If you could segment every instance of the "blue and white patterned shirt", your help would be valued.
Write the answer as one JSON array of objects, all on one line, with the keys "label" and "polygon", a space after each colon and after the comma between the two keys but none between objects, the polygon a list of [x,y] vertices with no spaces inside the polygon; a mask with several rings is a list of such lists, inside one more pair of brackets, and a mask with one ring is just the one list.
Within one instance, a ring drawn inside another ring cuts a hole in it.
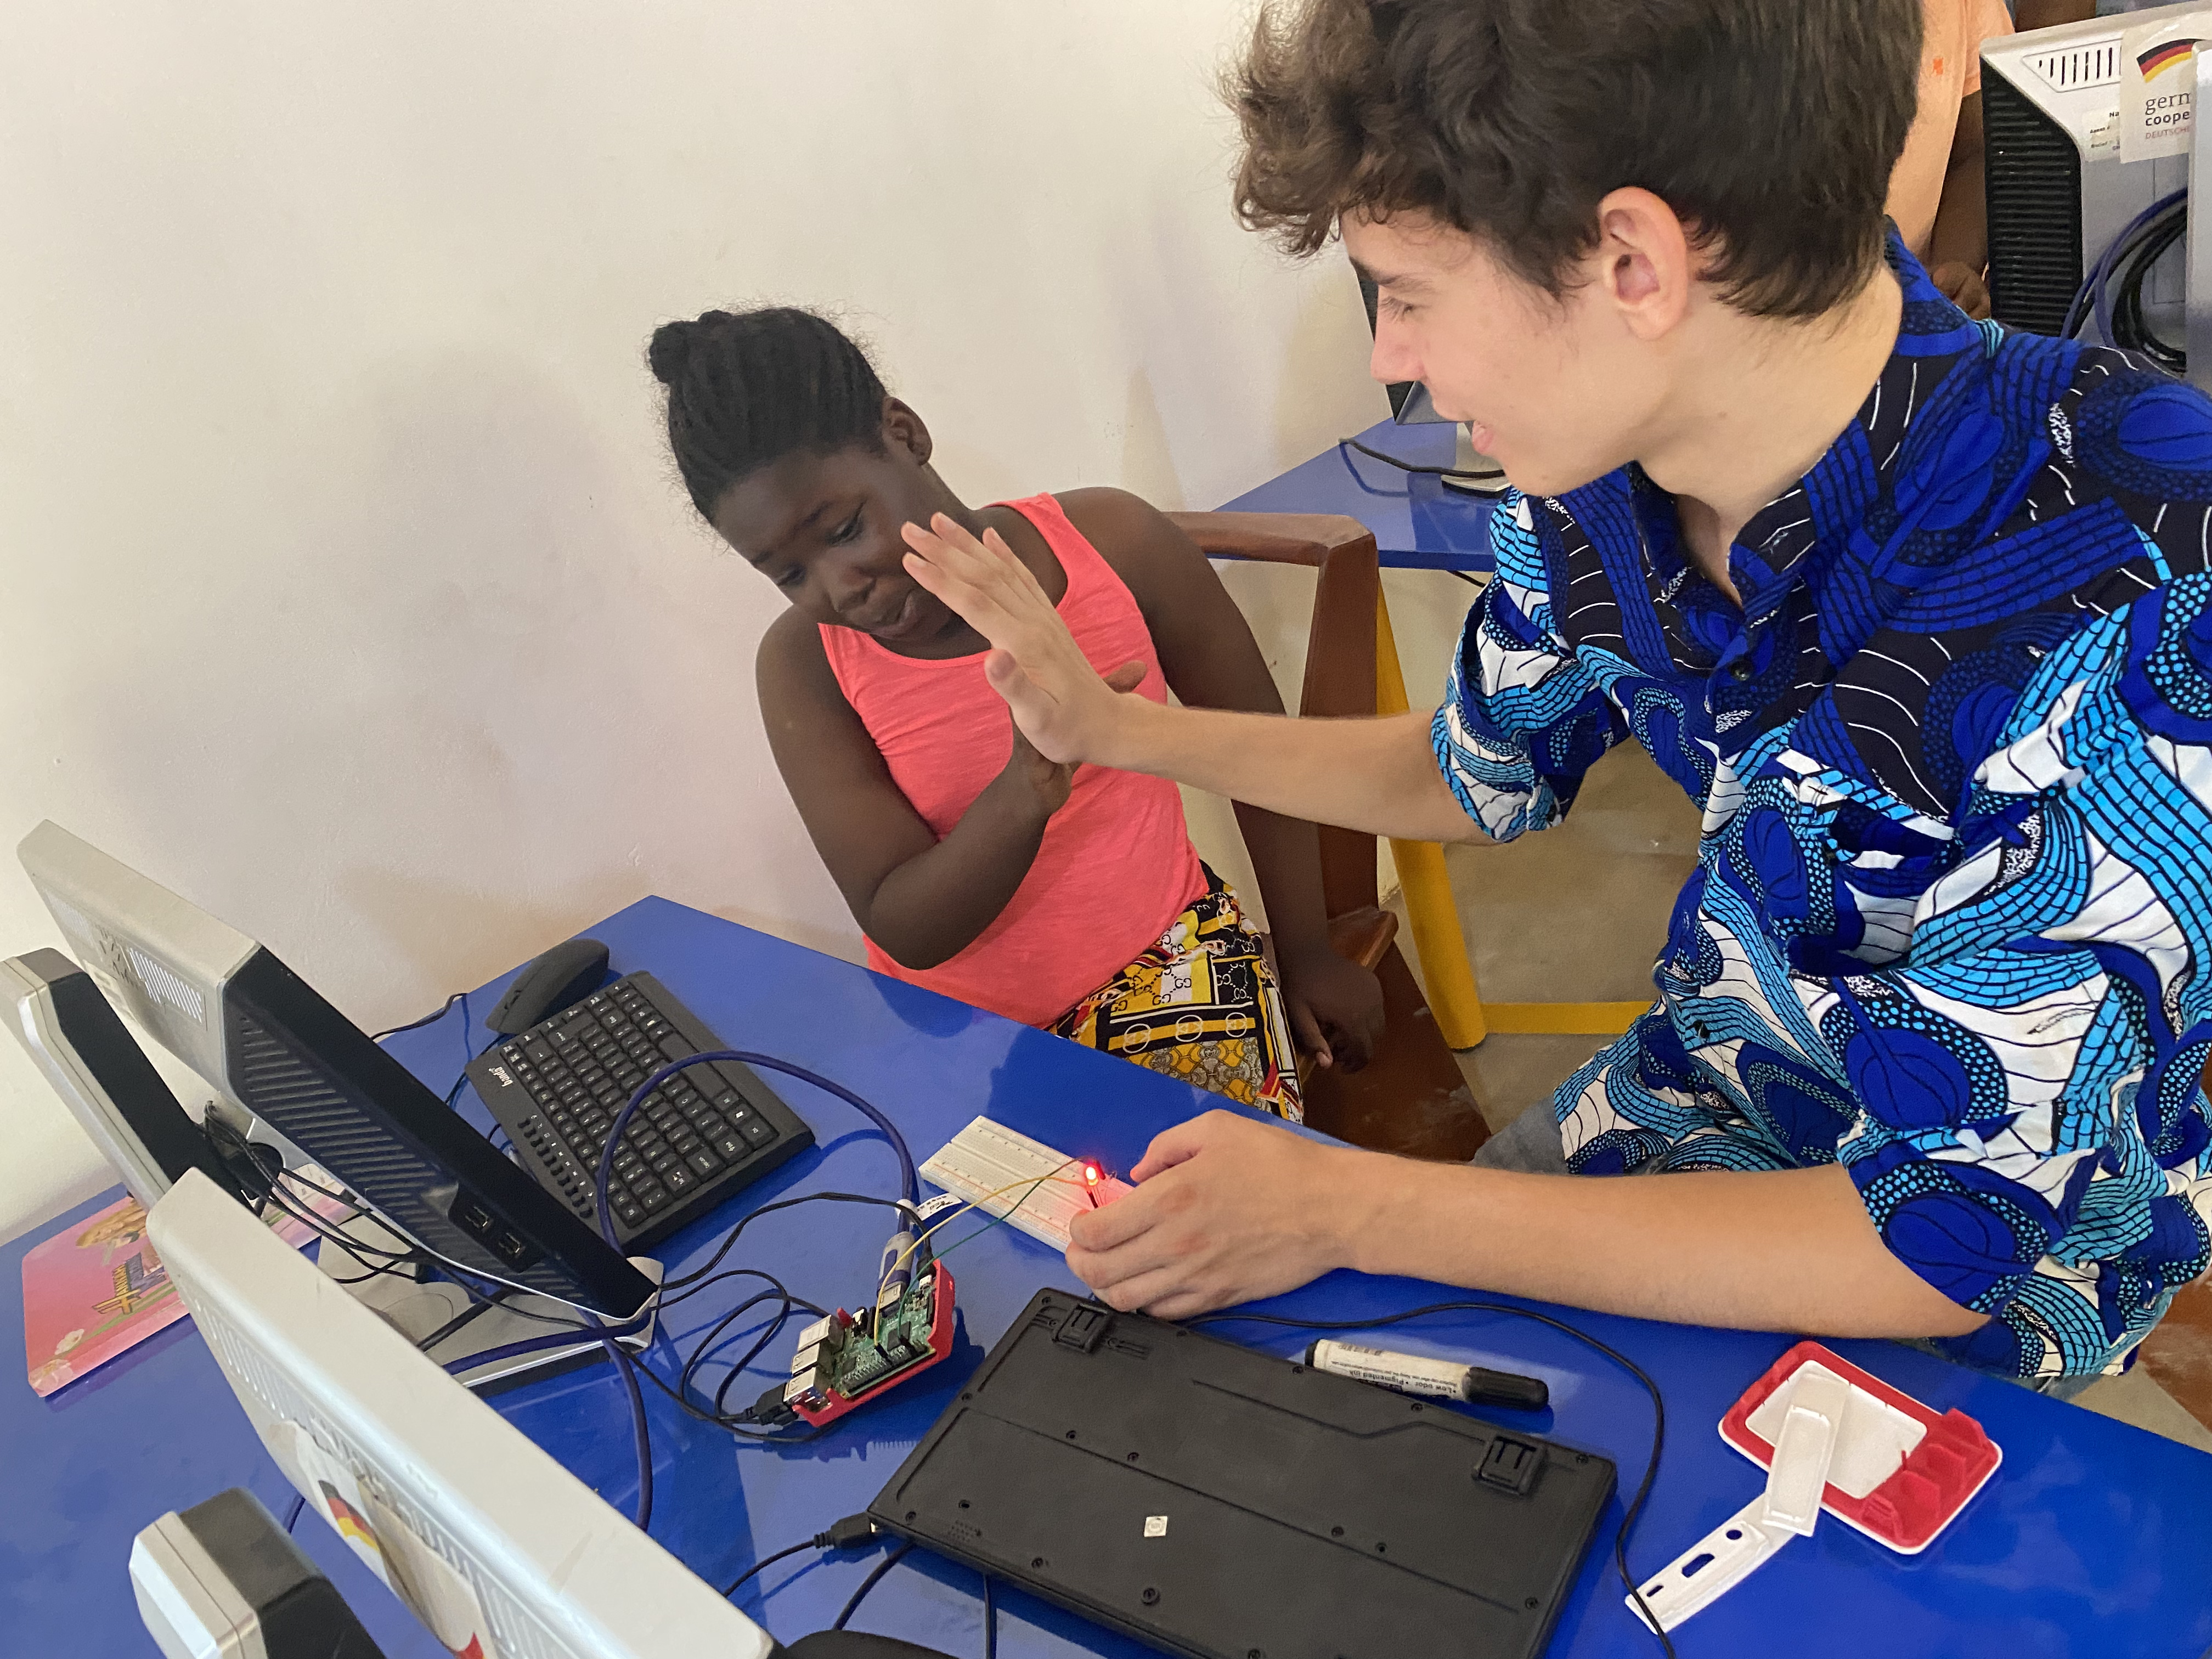
[{"label": "blue and white patterned shirt", "polygon": [[1889,259],[1905,295],[1896,350],[1853,424],[1801,483],[1747,524],[1729,554],[1741,611],[1686,562],[1672,499],[1632,467],[1553,501],[1507,497],[1492,520],[1498,574],[1470,614],[1434,739],[1444,775],[1468,813],[1499,841],[1559,821],[1594,761],[1632,735],[1705,811],[1698,867],[1680,897],[1656,974],[1658,1005],[1563,1086],[1556,1103],[1570,1163],[1579,1171],[1846,1166],[1889,1249],[1940,1291],[1992,1320],[1947,1348],[1966,1363],[2019,1377],[2118,1371],[2173,1296],[2212,1260],[2212,1113],[2201,1088],[2212,1027],[2212,403],[2126,355],[1970,322],[1893,239]]}]

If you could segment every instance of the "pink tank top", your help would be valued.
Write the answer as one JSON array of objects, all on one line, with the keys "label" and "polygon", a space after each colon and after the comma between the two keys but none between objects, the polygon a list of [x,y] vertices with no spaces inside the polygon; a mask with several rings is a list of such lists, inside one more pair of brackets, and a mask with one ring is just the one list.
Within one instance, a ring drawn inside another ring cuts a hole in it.
[{"label": "pink tank top", "polygon": [[[1006,908],[969,947],[933,969],[908,969],[868,941],[869,967],[1031,1025],[1048,1025],[1140,954],[1206,890],[1206,878],[1188,835],[1178,789],[1168,781],[1085,764],[1075,772],[1069,799],[1049,821],[1030,871]],[[981,654],[939,661],[903,658],[854,629],[820,627],[825,656],[844,695],[878,745],[893,780],[939,839],[947,834],[1011,757],[1011,721],[1005,704],[984,678]],[[1005,504],[1021,513],[1044,537],[1067,578],[1057,611],[1092,665],[1103,673],[1136,659],[1148,666],[1137,694],[1164,703],[1167,692],[1152,638],[1131,592],[1048,494]]]}]

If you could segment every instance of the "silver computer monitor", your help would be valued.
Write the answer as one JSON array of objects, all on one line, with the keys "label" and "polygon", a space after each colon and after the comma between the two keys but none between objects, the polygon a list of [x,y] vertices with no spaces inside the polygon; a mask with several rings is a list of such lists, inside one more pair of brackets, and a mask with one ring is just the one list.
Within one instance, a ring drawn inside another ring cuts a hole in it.
[{"label": "silver computer monitor", "polygon": [[460,1626],[477,1617],[489,1650],[541,1659],[765,1659],[775,1649],[769,1636],[386,1324],[341,1291],[197,1170],[180,1178],[150,1211],[150,1236],[198,1328],[270,1455],[318,1512],[335,1521],[359,1554],[371,1544],[390,1583],[447,1646],[465,1651]]},{"label": "silver computer monitor", "polygon": [[112,1000],[202,1077],[366,1200],[383,1220],[445,1261],[491,1279],[626,1321],[651,1300],[651,1280],[264,947],[54,823],[42,822],[19,846],[21,860],[76,957]]},{"label": "silver computer monitor", "polygon": [[56,1093],[142,1206],[149,1207],[185,1169],[201,1168],[243,1201],[251,1201],[251,1182],[241,1180],[173,1095],[91,977],[62,952],[45,948],[0,961],[0,999],[8,1005],[12,1030]]},{"label": "silver computer monitor", "polygon": [[[2192,162],[2186,153],[2124,160],[2122,129],[2126,29],[2144,24],[2212,15],[2206,7],[2176,5],[1996,38],[1981,47],[1990,283],[1995,318],[2008,327],[2052,335],[2061,332],[2082,283],[2123,228],[2155,202],[2189,185]],[[2143,322],[2178,346],[2183,343],[2188,271],[2187,250],[2178,236],[2148,268],[2139,290]],[[2158,84],[2167,95],[2186,100],[2194,82],[2185,64],[2166,70]],[[2094,312],[2078,330],[2083,337],[2102,341]]]},{"label": "silver computer monitor", "polygon": [[78,962],[111,1000],[148,1033],[218,1089],[227,1088],[226,1034],[221,1014],[221,989],[259,948],[253,941],[49,821],[40,823],[18,847],[21,861]]}]

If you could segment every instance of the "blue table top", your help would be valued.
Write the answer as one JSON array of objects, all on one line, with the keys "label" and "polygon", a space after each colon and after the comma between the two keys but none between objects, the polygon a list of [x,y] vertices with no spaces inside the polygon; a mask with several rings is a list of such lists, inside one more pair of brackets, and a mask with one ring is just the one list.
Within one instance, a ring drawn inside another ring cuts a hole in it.
[{"label": "blue table top", "polygon": [[[1222,511],[1343,514],[1359,520],[1376,533],[1382,563],[1387,568],[1488,571],[1493,564],[1487,544],[1491,501],[1447,489],[1437,476],[1406,473],[1340,444],[1222,505]],[[1387,420],[1357,435],[1361,443],[1420,466],[1449,465],[1454,462],[1456,428],[1443,424],[1400,425]]]},{"label": "blue table top", "polygon": [[[1837,1342],[1844,1355],[1935,1407],[1974,1414],[2004,1449],[2004,1464],[1955,1525],[1920,1557],[1899,1557],[1831,1520],[1675,1633],[1684,1656],[1791,1650],[1812,1656],[2122,1654],[2197,1659],[2212,1642],[2212,1459],[2148,1434],[1889,1343]],[[875,1101],[903,1126],[919,1161],[978,1113],[1126,1170],[1154,1133],[1215,1102],[1159,1076],[665,900],[646,899],[592,929],[622,971],[649,968],[726,1041],[813,1066]],[[0,1384],[0,1655],[152,1656],[125,1580],[130,1537],[156,1516],[242,1483],[283,1516],[290,1497],[187,1322],[43,1401],[17,1371]],[[959,1249],[953,1262],[968,1347],[912,1385],[812,1443],[782,1448],[735,1443],[648,1389],[658,1492],[652,1534],[713,1583],[864,1507],[1038,1286],[1073,1285],[1055,1253],[1002,1227]],[[1635,1358],[1662,1389],[1669,1431],[1659,1476],[1630,1559],[1652,1572],[1754,1496],[1764,1477],[1717,1437],[1717,1420],[1792,1339],[1685,1328],[1545,1308]],[[1528,1321],[1465,1313],[1394,1328],[1389,1344],[1545,1376],[1554,1402],[1548,1413],[1490,1416],[1612,1456],[1632,1492],[1649,1452],[1652,1412],[1641,1389],[1603,1358]],[[494,1402],[519,1426],[626,1513],[635,1489],[631,1437],[619,1384],[596,1368],[519,1389]],[[704,1255],[744,1205],[820,1188],[893,1193],[893,1158],[837,1100],[793,1081],[772,1079],[822,1143],[662,1249],[672,1272]],[[800,1295],[830,1307],[868,1294],[884,1228],[870,1211],[823,1204],[776,1214],[749,1230],[732,1261],[775,1272]],[[918,1551],[882,1582],[855,1622],[961,1656],[981,1652],[979,1582],[972,1571]],[[874,1558],[793,1556],[745,1586],[738,1602],[785,1641],[827,1626]],[[1619,1497],[1607,1513],[1549,1651],[1557,1656],[1656,1655],[1658,1646],[1623,1607],[1609,1555]],[[1094,1654],[1130,1659],[1147,1650],[1017,1592],[999,1595],[1001,1651],[1012,1659]],[[441,1651],[313,1518],[299,1533],[394,1659],[433,1659]],[[1337,1273],[1268,1307],[1310,1318],[1348,1320],[1444,1299],[1437,1285]],[[459,1014],[392,1043],[417,1073],[442,1091],[464,1059]],[[680,1347],[737,1300],[713,1291],[680,1307],[669,1335]],[[4,1247],[0,1324],[20,1320],[20,1257],[56,1224]],[[1221,1332],[1287,1354],[1308,1340],[1298,1333],[1228,1325]],[[744,1400],[774,1380],[766,1370],[732,1390]],[[471,998],[475,1015],[489,1010],[503,980]],[[650,1362],[673,1376],[667,1345]]]}]

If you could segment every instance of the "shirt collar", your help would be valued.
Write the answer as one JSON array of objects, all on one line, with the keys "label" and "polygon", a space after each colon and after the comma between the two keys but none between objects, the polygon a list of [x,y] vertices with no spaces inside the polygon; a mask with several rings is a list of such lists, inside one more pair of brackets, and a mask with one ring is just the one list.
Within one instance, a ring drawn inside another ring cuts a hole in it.
[{"label": "shirt collar", "polygon": [[[1877,502],[1890,493],[1911,424],[1921,416],[1956,357],[1984,349],[1982,328],[1943,295],[1891,226],[1885,256],[1904,294],[1899,335],[1890,357],[1853,421],[1808,473],[1753,515],[1738,533],[1730,553],[1730,576],[1742,599],[1745,623],[1753,627],[1774,613],[1791,589],[1843,549]],[[1633,465],[1628,472],[1647,526],[1662,520],[1672,534],[1644,539],[1651,573],[1663,583],[1677,577],[1683,561],[1670,504],[1657,513],[1665,495]]]}]

